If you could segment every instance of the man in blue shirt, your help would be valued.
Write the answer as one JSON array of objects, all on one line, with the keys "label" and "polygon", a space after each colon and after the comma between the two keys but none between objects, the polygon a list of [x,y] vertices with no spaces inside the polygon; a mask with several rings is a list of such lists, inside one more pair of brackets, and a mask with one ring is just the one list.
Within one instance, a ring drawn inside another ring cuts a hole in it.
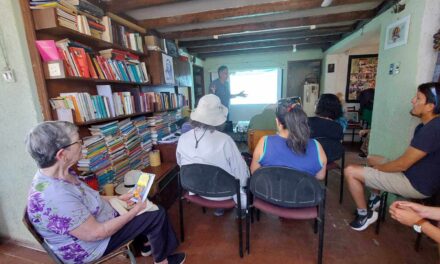
[{"label": "man in blue shirt", "polygon": [[[380,204],[380,200],[377,195],[377,191],[381,190],[397,194],[404,197],[420,199],[432,196],[440,190],[440,104],[439,100],[440,92],[440,83],[426,83],[419,86],[416,96],[411,100],[412,106],[410,114],[419,118],[422,122],[417,127],[410,145],[400,157],[392,161],[387,161],[384,157],[375,156],[369,157],[369,162],[372,167],[365,167],[357,165],[351,165],[347,166],[344,172],[352,196],[357,206],[357,216],[350,224],[351,228],[358,231],[362,231],[377,220],[378,215],[374,210],[378,208]],[[364,193],[364,185],[376,191],[372,193],[367,206],[367,204]]]},{"label": "man in blue shirt", "polygon": [[229,77],[228,68],[223,65],[218,68],[218,74],[219,78],[215,80],[211,83],[210,88],[211,92],[216,95],[220,98],[222,104],[228,108],[229,108],[230,100],[231,98],[240,97],[246,97],[247,95],[242,90],[240,93],[231,95],[230,91],[230,87],[228,79]]}]

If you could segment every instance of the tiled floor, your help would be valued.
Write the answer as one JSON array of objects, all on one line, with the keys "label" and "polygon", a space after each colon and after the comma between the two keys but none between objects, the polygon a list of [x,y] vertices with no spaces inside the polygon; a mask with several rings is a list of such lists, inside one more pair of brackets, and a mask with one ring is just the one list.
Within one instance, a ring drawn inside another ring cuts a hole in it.
[{"label": "tiled floor", "polygon": [[[215,217],[210,210],[204,215],[201,209],[191,204],[185,204],[185,224],[186,238],[178,250],[187,252],[187,264],[216,263],[316,263],[317,247],[317,236],[313,233],[311,221],[301,221],[281,220],[273,216],[262,214],[260,222],[255,222],[252,227],[251,234],[251,254],[240,259],[238,255],[238,243],[237,226],[232,212],[228,212],[222,217]],[[328,185],[324,249],[324,263],[368,263],[415,263],[438,263],[437,245],[425,237],[422,241],[421,252],[416,252],[413,248],[416,234],[409,228],[403,226],[389,218],[382,226],[380,235],[376,235],[371,227],[362,233],[351,230],[348,225],[353,216],[354,206],[347,189],[344,191],[345,197],[342,205],[338,205],[339,174],[331,171]],[[45,253],[7,244],[0,244],[0,263],[51,263],[49,259]],[[178,224],[177,203],[168,211],[177,231]],[[364,162],[353,152],[347,152],[347,164],[355,162],[359,163]],[[109,263],[128,263],[123,256],[111,260]],[[153,263],[152,259],[139,257],[137,263]]]}]

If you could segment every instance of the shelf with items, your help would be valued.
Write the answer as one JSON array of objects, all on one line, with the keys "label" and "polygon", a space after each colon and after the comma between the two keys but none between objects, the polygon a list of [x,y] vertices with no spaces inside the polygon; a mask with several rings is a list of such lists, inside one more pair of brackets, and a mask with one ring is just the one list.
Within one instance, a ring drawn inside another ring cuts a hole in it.
[{"label": "shelf with items", "polygon": [[124,46],[117,43],[110,42],[100,38],[80,32],[74,29],[61,25],[57,13],[56,8],[48,8],[46,9],[40,9],[32,10],[36,32],[39,38],[44,38],[47,36],[55,37],[59,39],[70,38],[83,43],[99,49],[104,49],[113,48],[130,52],[140,56],[147,56],[146,49],[143,49],[143,44],[141,39],[139,44],[141,51],[132,49]]}]

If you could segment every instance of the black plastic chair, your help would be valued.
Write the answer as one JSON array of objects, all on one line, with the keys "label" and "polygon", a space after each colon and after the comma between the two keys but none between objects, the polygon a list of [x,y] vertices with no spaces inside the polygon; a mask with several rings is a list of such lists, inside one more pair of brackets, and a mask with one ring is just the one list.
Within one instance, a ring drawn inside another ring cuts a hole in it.
[{"label": "black plastic chair", "polygon": [[[237,207],[238,217],[239,254],[242,258],[243,256],[242,220],[241,215],[240,181],[219,167],[202,164],[191,164],[189,165],[183,165],[180,170],[179,177],[179,193],[180,197],[179,202],[179,213],[181,240],[183,243],[184,239],[183,200],[185,199],[190,202],[198,205],[203,208],[231,209]],[[232,198],[227,200],[220,201],[210,200],[203,197],[213,198],[234,196],[237,195],[237,205]],[[194,194],[190,196],[189,191]]]},{"label": "black plastic chair", "polygon": [[324,239],[325,209],[325,196],[326,190],[314,176],[288,168],[280,167],[262,167],[255,171],[249,181],[248,187],[248,213],[246,219],[246,251],[250,254],[250,223],[253,218],[253,209],[255,208],[264,212],[288,219],[315,219],[314,232],[319,234],[318,253],[318,264],[322,263]]},{"label": "black plastic chair", "polygon": [[[331,170],[340,170],[340,176],[339,199],[339,203],[341,204],[343,200],[344,180],[345,155],[345,149],[343,145],[340,141],[333,139],[321,137],[314,138],[319,141],[325,152],[327,156],[327,162],[325,180],[325,187],[328,183],[328,172]],[[335,161],[341,160],[339,164]]]},{"label": "black plastic chair", "polygon": [[[63,262],[52,250],[41,235],[37,232],[30,220],[27,211],[27,206],[24,212],[22,221],[28,230],[33,236],[37,241],[44,249],[56,264],[63,264]],[[112,258],[121,254],[127,255],[129,259],[131,264],[136,264],[136,260],[133,254],[130,249],[132,241],[129,242],[120,247],[109,254],[106,255],[97,260],[92,262],[94,264],[99,264],[104,262]]]}]

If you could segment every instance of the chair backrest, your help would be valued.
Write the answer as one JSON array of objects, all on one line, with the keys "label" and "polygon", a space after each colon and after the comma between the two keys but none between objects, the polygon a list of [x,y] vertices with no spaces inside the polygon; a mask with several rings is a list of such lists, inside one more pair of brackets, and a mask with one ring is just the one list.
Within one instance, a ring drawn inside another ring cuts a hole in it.
[{"label": "chair backrest", "polygon": [[324,189],[315,177],[307,173],[284,167],[262,167],[254,172],[250,179],[250,190],[254,196],[275,205],[290,208],[298,208],[318,206],[325,197]]},{"label": "chair backrest", "polygon": [[252,129],[248,131],[248,145],[249,153],[252,155],[255,148],[261,137],[268,135],[271,135],[276,134],[277,131],[275,130],[256,130]]},{"label": "chair backrest", "polygon": [[27,211],[27,206],[24,211],[23,217],[22,221],[28,230],[33,236],[37,241],[45,250],[55,263],[59,264],[63,264],[63,263],[53,251],[45,241],[44,239],[35,229],[29,218]]},{"label": "chair backrest", "polygon": [[179,177],[182,188],[201,196],[212,197],[225,197],[237,194],[239,184],[239,180],[235,178],[223,169],[215,166],[202,164],[192,164],[188,165],[183,165],[180,170],[180,175]]},{"label": "chair backrest", "polygon": [[340,141],[334,139],[322,137],[317,137],[319,138],[315,138],[321,145],[327,157],[327,163],[328,163],[341,159],[345,153],[345,149],[343,145]]}]

